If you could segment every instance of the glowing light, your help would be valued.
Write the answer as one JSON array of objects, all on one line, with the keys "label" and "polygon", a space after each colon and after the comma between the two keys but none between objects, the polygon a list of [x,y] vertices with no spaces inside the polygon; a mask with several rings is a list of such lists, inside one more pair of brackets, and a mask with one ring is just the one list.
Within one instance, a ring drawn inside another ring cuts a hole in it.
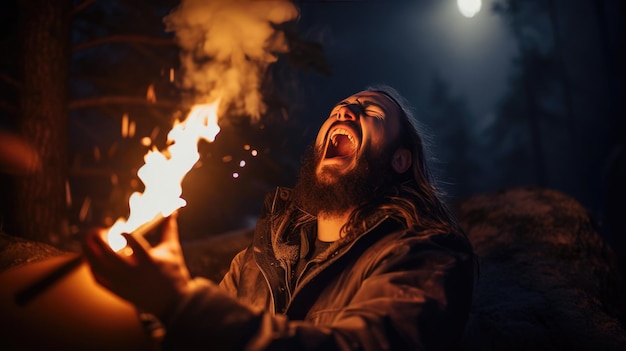
[{"label": "glowing light", "polygon": [[113,250],[118,251],[126,247],[126,241],[121,233],[131,233],[144,224],[152,222],[157,218],[166,217],[178,209],[186,205],[186,201],[180,197],[182,193],[181,184],[185,175],[189,172],[199,159],[197,144],[201,138],[213,143],[220,129],[217,123],[217,115],[219,101],[211,104],[194,106],[183,123],[176,120],[167,137],[169,146],[163,153],[154,148],[144,156],[145,163],[137,172],[138,176],[145,185],[144,193],[134,192],[129,199],[130,214],[127,220],[119,218],[108,231],[108,243]]},{"label": "glowing light", "polygon": [[255,157],[258,155],[258,154],[257,150],[252,150],[251,153],[252,156]]},{"label": "glowing light", "polygon": [[235,172],[233,172],[232,177],[236,179],[239,177],[239,173]]},{"label": "glowing light", "polygon": [[246,151],[250,150],[251,146],[250,148],[250,145],[246,144],[245,146],[244,144],[244,150],[246,150]]},{"label": "glowing light", "polygon": [[91,207],[91,201],[90,197],[85,197],[80,209],[79,214],[79,220],[80,222],[84,222],[88,214]]},{"label": "glowing light", "polygon": [[481,10],[482,2],[481,0],[457,0],[457,3],[459,10],[464,17],[471,18],[473,17]]},{"label": "glowing light", "polygon": [[157,137],[160,130],[161,129],[157,126],[155,127],[154,127],[150,135],[150,139],[153,140],[155,140]]},{"label": "glowing light", "polygon": [[95,160],[98,161],[101,159],[101,153],[100,148],[96,146],[95,148],[94,146],[93,155]]},{"label": "glowing light", "polygon": [[146,99],[148,102],[155,103],[157,100],[156,95],[155,88],[153,84],[150,84],[147,89],[146,94]]},{"label": "glowing light", "polygon": [[127,113],[124,113],[122,117],[121,126],[121,134],[123,138],[126,138],[128,135],[129,121],[129,117]]},{"label": "glowing light", "polygon": [[71,208],[72,202],[71,188],[68,180],[66,180],[65,183],[65,189],[66,205]]},{"label": "glowing light", "polygon": [[131,121],[129,124],[128,131],[128,137],[130,138],[134,137],[136,129],[136,123],[135,121]]},{"label": "glowing light", "polygon": [[152,143],[152,141],[150,137],[143,137],[141,140],[141,144],[146,147],[151,145]]},{"label": "glowing light", "polygon": [[246,162],[245,160],[241,160],[239,163],[239,167],[243,168],[244,166],[245,168]]}]

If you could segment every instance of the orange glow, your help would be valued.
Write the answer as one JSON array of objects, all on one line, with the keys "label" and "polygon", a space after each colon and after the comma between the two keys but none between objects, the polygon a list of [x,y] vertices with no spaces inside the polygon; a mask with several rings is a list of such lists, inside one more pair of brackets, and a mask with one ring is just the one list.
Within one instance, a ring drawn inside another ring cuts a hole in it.
[{"label": "orange glow", "polygon": [[136,123],[135,121],[131,121],[129,124],[128,131],[128,137],[132,138],[133,136],[134,138],[136,127]]},{"label": "orange glow", "polygon": [[144,184],[145,188],[143,193],[135,192],[129,198],[130,215],[126,220],[122,218],[118,219],[108,231],[108,242],[113,250],[118,251],[126,247],[126,241],[120,234],[125,233],[132,233],[141,226],[156,219],[168,216],[178,209],[186,205],[186,201],[181,198],[182,192],[181,184],[185,176],[193,167],[199,159],[197,144],[202,139],[212,143],[220,130],[217,121],[217,112],[219,101],[209,104],[195,105],[183,122],[175,121],[173,127],[168,134],[168,147],[164,152],[160,152],[155,148],[147,153],[144,157],[145,163],[138,171],[138,176]]},{"label": "orange glow", "polygon": [[126,138],[128,135],[129,121],[129,117],[127,113],[124,113],[122,117],[121,128],[121,134],[123,138]]}]

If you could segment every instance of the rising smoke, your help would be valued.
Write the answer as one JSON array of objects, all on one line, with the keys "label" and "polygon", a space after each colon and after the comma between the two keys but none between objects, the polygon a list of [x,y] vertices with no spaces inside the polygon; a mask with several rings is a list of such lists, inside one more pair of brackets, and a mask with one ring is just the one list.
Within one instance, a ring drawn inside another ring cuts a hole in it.
[{"label": "rising smoke", "polygon": [[207,103],[221,98],[220,113],[227,107],[232,113],[248,115],[256,121],[266,110],[260,89],[263,77],[269,65],[277,59],[276,54],[288,51],[288,47],[282,32],[275,29],[271,24],[280,24],[294,19],[299,15],[296,8],[290,1],[270,0],[183,0],[177,8],[164,18],[167,30],[175,33],[176,40],[181,48],[182,87],[194,92],[194,103]]}]

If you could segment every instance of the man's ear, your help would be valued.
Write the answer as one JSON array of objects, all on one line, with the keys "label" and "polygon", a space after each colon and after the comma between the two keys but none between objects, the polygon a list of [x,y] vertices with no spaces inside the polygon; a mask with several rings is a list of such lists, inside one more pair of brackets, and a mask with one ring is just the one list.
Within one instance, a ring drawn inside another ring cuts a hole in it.
[{"label": "man's ear", "polygon": [[391,165],[395,172],[399,174],[403,174],[405,172],[411,167],[412,163],[412,157],[411,153],[408,149],[402,148],[398,148],[395,152],[391,160]]}]

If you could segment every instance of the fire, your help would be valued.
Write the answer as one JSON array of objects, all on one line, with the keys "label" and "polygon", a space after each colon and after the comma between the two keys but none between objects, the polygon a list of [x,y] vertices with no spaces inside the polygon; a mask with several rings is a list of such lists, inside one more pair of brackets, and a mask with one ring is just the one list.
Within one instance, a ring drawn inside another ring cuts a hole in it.
[{"label": "fire", "polygon": [[134,192],[129,199],[130,214],[127,219],[119,218],[108,231],[107,239],[111,248],[117,252],[126,246],[126,241],[121,234],[133,232],[143,225],[168,216],[178,209],[186,205],[186,201],[181,198],[182,192],[181,184],[185,176],[199,159],[197,144],[202,139],[212,143],[220,130],[217,121],[219,100],[213,103],[194,106],[183,122],[176,120],[167,137],[169,146],[164,152],[160,152],[155,148],[147,153],[144,157],[145,163],[138,171],[138,176],[145,185],[144,193]]}]

